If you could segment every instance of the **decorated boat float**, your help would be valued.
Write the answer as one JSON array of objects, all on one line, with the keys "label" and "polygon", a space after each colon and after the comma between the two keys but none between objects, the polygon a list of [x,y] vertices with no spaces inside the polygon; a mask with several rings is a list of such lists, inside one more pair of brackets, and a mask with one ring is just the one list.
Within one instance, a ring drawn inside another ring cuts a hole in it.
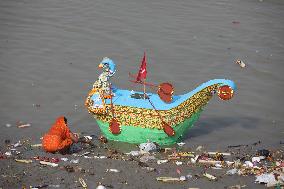
[{"label": "decorated boat float", "polygon": [[[133,82],[144,86],[144,91],[140,92],[121,89],[112,86],[109,79],[115,74],[116,66],[112,60],[108,58],[104,58],[99,67],[103,69],[103,73],[99,77],[99,78],[94,84],[86,99],[85,104],[88,109],[89,113],[93,114],[103,135],[110,140],[132,143],[141,143],[149,141],[155,142],[161,145],[168,145],[173,144],[181,140],[186,134],[188,130],[198,119],[203,109],[212,97],[216,94],[223,100],[228,100],[232,98],[235,91],[236,87],[233,81],[225,79],[216,79],[205,82],[190,92],[182,95],[174,95],[174,87],[169,83],[163,83],[157,86],[146,82],[146,59],[145,53],[140,68],[137,75],[129,75],[133,78]],[[157,94],[151,93],[146,93],[146,87],[153,87],[157,89]]]}]

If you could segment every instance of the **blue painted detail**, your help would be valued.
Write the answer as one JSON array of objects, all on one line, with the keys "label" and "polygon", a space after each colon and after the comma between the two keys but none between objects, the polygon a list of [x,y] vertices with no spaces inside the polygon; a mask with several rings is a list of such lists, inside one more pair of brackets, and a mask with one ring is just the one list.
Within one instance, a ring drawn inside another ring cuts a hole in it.
[{"label": "blue painted detail", "polygon": [[[185,101],[198,92],[209,86],[216,84],[220,84],[220,86],[225,85],[227,85],[231,87],[234,91],[236,90],[236,86],[234,82],[230,80],[222,79],[215,79],[204,83],[199,86],[190,92],[183,95],[179,95],[173,96],[173,101],[169,104],[162,101],[157,94],[149,93],[147,93],[154,105],[157,110],[168,110],[178,106],[179,105]],[[141,108],[152,109],[154,108],[152,106],[147,99],[140,99],[130,98],[131,94],[136,93],[143,94],[143,92],[139,92],[126,90],[118,89],[117,88],[113,90],[115,97],[113,97],[113,101],[114,105],[128,106]],[[94,100],[98,97],[95,93],[95,95],[93,95],[91,99]],[[106,104],[110,103],[110,99],[106,99]]]},{"label": "blue painted detail", "polygon": [[108,64],[109,66],[110,71],[111,73],[110,77],[114,75],[116,71],[116,65],[112,59],[106,57],[104,58],[103,59],[101,63],[102,64]]}]

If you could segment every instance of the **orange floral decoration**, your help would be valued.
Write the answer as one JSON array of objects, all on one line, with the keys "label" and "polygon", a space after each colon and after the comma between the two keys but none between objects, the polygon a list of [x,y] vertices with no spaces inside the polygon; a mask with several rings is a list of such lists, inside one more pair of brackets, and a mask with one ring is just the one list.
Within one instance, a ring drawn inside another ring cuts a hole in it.
[{"label": "orange floral decoration", "polygon": [[58,118],[57,119],[56,121],[50,129],[48,133],[47,133],[43,136],[42,145],[43,149],[47,152],[54,152],[62,150],[67,148],[71,146],[73,142],[70,136],[70,131],[65,121],[67,119],[63,116],[62,116]]},{"label": "orange floral decoration", "polygon": [[218,91],[218,95],[220,99],[224,100],[228,100],[232,98],[234,93],[233,89],[229,86],[228,85],[224,85],[224,86],[219,87]]}]

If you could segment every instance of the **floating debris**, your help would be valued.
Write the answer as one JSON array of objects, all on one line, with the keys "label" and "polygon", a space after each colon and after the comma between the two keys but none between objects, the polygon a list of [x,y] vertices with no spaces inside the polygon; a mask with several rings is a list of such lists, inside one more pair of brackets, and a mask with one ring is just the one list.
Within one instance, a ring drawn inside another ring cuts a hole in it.
[{"label": "floating debris", "polygon": [[141,151],[129,151],[131,152],[125,154],[129,155],[134,156],[139,156],[143,154],[145,154]]},{"label": "floating debris", "polygon": [[116,169],[106,169],[106,172],[110,172],[119,173],[120,171]]},{"label": "floating debris", "polygon": [[241,68],[245,68],[246,66],[246,64],[242,61],[238,59],[235,63],[239,65]]},{"label": "floating debris", "polygon": [[157,164],[161,164],[166,163],[170,160],[157,160]]},{"label": "floating debris", "polygon": [[198,146],[196,149],[196,151],[201,151],[203,148],[203,146]]},{"label": "floating debris", "polygon": [[23,124],[16,126],[19,128],[26,128],[31,126],[31,124],[27,123],[29,124]]},{"label": "floating debris", "polygon": [[78,164],[79,163],[79,159],[74,159],[70,160],[70,163]]},{"label": "floating debris", "polygon": [[231,156],[231,153],[219,152],[209,152],[206,154],[213,155],[220,155],[227,156]]},{"label": "floating debris", "polygon": [[95,188],[98,189],[108,189],[106,187],[102,185],[99,185]]},{"label": "floating debris", "polygon": [[181,147],[185,145],[187,143],[181,142],[176,144]]},{"label": "floating debris", "polygon": [[32,145],[30,146],[32,147],[42,147],[42,144],[34,144]]},{"label": "floating debris", "polygon": [[179,182],[186,181],[186,177],[182,176],[178,178],[172,177],[157,177],[156,179],[157,181],[166,182]]},{"label": "floating debris", "polygon": [[61,158],[62,161],[68,161],[68,158]]},{"label": "floating debris", "polygon": [[142,151],[149,152],[156,151],[157,149],[157,147],[155,143],[151,142],[146,142],[148,143],[141,143],[139,146],[140,150]]},{"label": "floating debris", "polygon": [[175,164],[178,165],[182,165],[183,163],[184,162],[176,161]]},{"label": "floating debris", "polygon": [[52,167],[58,167],[58,164],[49,162],[42,161],[38,162],[42,165],[48,165]]},{"label": "floating debris", "polygon": [[79,177],[79,181],[81,185],[83,188],[87,188],[88,187],[86,183],[83,178]]},{"label": "floating debris", "polygon": [[204,173],[203,176],[204,176],[210,180],[218,180],[216,179],[218,178],[213,175],[206,173]]},{"label": "floating debris", "polygon": [[28,163],[26,164],[31,163],[34,162],[32,160],[20,159],[15,159],[16,162],[24,163]]}]

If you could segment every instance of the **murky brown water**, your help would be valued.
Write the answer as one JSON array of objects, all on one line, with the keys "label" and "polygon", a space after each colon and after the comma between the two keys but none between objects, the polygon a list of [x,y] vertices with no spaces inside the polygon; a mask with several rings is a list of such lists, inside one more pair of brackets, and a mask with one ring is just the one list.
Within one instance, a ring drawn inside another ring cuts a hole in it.
[{"label": "murky brown water", "polygon": [[[132,84],[128,80],[128,72],[137,72],[144,49],[148,57],[148,81],[156,83],[169,81],[176,87],[176,93],[183,93],[191,90],[203,82],[216,78],[225,78],[234,80],[239,88],[235,98],[229,102],[224,102],[215,97],[208,105],[200,119],[189,133],[185,142],[190,146],[204,145],[216,149],[231,145],[261,141],[268,146],[280,146],[280,140],[284,140],[283,117],[283,95],[284,12],[284,1],[253,0],[245,1],[222,0],[216,1],[189,1],[185,0],[169,1],[141,1],[121,0],[117,1],[103,0],[64,0],[60,1],[52,0],[0,0],[0,111],[1,139],[31,137],[39,141],[40,135],[47,130],[57,116],[66,115],[69,120],[72,130],[97,134],[99,131],[95,122],[84,106],[84,99],[94,80],[96,80],[99,73],[97,65],[104,56],[110,57],[116,61],[118,70],[112,81],[119,87],[131,89]],[[20,120],[33,124],[31,129],[6,128],[7,123],[14,124]],[[233,62],[240,57],[247,65],[243,70]]]}]

